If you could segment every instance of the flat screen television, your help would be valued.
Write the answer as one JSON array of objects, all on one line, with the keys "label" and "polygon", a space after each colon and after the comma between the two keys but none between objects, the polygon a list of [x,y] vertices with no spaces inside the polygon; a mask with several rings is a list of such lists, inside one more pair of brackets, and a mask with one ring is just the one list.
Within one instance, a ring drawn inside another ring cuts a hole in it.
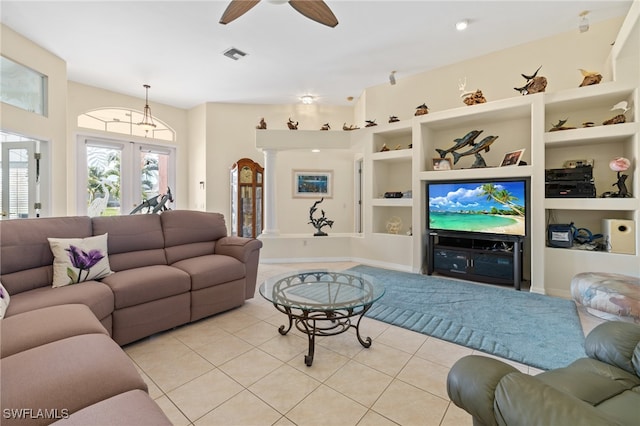
[{"label": "flat screen television", "polygon": [[491,179],[489,180],[459,181],[440,181],[427,183],[428,206],[427,211],[427,228],[432,231],[447,231],[512,236],[527,236],[527,191],[528,183],[526,179],[517,179],[505,180]]}]

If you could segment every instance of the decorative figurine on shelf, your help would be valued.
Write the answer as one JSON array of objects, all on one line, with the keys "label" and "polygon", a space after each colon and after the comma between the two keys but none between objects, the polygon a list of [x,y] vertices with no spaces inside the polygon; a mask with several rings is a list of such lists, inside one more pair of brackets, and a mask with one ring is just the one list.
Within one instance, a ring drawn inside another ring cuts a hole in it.
[{"label": "decorative figurine on shelf", "polygon": [[581,87],[598,84],[600,83],[603,77],[602,76],[599,72],[588,71],[583,69],[579,69],[583,77],[583,82],[578,86]]},{"label": "decorative figurine on shelf", "polygon": [[347,126],[345,122],[343,125],[343,130],[346,131],[356,130],[360,128],[354,125],[351,125]]},{"label": "decorative figurine on shelf", "polygon": [[386,228],[389,234],[399,234],[403,226],[403,222],[402,222],[401,218],[400,218],[396,216],[392,216],[388,221],[386,225]]},{"label": "decorative figurine on shelf", "polygon": [[622,113],[617,115],[610,119],[603,122],[602,125],[620,124],[626,122],[626,118],[624,114],[629,110],[627,101],[621,101],[613,106],[610,111],[622,110]]},{"label": "decorative figurine on shelf", "polygon": [[459,80],[458,87],[460,92],[460,97],[463,98],[463,102],[467,105],[473,105],[477,104],[486,103],[486,100],[481,90],[476,90],[475,92],[471,91],[471,92],[466,91],[466,76],[464,80]]},{"label": "decorative figurine on shelf", "polygon": [[486,163],[480,153],[482,151],[488,152],[490,150],[490,146],[499,136],[487,136],[481,141],[477,144],[474,144],[471,149],[463,153],[452,152],[454,159],[454,164],[456,164],[462,156],[475,155],[476,159],[472,165],[472,168],[481,168],[486,167]]},{"label": "decorative figurine on shelf", "polygon": [[428,106],[424,103],[416,107],[416,111],[414,115],[415,116],[419,116],[428,114],[429,110],[428,111]]},{"label": "decorative figurine on shelf", "polygon": [[486,103],[486,99],[483,95],[482,91],[478,89],[473,93],[463,99],[464,104],[469,105],[469,106],[479,104]]},{"label": "decorative figurine on shelf", "polygon": [[400,121],[398,117],[396,116],[389,116],[389,118],[388,122],[391,123]]},{"label": "decorative figurine on shelf", "polygon": [[568,118],[563,120],[561,118],[556,124],[552,125],[552,128],[548,131],[551,132],[565,130],[575,129],[575,127],[571,127],[565,126],[563,125],[567,122]]},{"label": "decorative figurine on shelf", "polygon": [[309,216],[310,220],[308,223],[313,225],[316,229],[316,233],[314,233],[314,236],[327,236],[328,234],[322,231],[322,227],[328,226],[331,228],[334,222],[333,220],[330,220],[325,217],[325,211],[321,210],[322,217],[318,218],[314,218],[314,213],[318,210],[317,205],[323,202],[324,198],[322,198],[318,201],[316,201],[310,209]]},{"label": "decorative figurine on shelf", "polygon": [[628,175],[621,173],[628,170],[631,165],[631,163],[629,159],[623,157],[619,157],[610,161],[609,166],[611,170],[617,172],[617,181],[611,186],[618,186],[618,192],[606,192],[601,196],[606,197],[617,198],[621,198],[632,197],[628,190],[625,183],[628,177]]},{"label": "decorative figurine on shelf", "polygon": [[377,123],[375,122],[375,118],[374,120],[365,120],[366,124],[365,123],[365,127],[370,127],[377,126]]},{"label": "decorative figurine on shelf", "polygon": [[260,119],[259,125],[256,126],[256,129],[267,129],[267,124],[264,119],[264,117]]},{"label": "decorative figurine on shelf", "polygon": [[386,145],[386,143],[384,143],[379,151],[380,152],[385,152],[390,150]]},{"label": "decorative figurine on shelf", "polygon": [[587,121],[589,122],[583,122],[582,125],[584,128],[593,127],[595,126],[595,123],[593,122]]},{"label": "decorative figurine on shelf", "polygon": [[298,128],[298,122],[293,122],[290,117],[287,123],[287,125],[290,130],[297,130]]},{"label": "decorative figurine on shelf", "polygon": [[541,68],[541,66],[531,75],[520,74],[527,80],[525,85],[519,88],[514,88],[514,90],[519,91],[523,95],[533,94],[538,93],[544,92],[546,88],[547,84],[547,79],[542,76],[537,76],[537,74]]},{"label": "decorative figurine on shelf", "polygon": [[464,147],[468,145],[473,145],[475,140],[483,130],[472,130],[463,137],[454,139],[455,145],[450,148],[445,150],[441,149],[436,149],[441,158],[445,158],[446,154],[455,151]]},{"label": "decorative figurine on shelf", "polygon": [[329,129],[331,128],[329,123],[324,123],[326,124],[323,124],[320,130],[325,131],[331,130]]}]

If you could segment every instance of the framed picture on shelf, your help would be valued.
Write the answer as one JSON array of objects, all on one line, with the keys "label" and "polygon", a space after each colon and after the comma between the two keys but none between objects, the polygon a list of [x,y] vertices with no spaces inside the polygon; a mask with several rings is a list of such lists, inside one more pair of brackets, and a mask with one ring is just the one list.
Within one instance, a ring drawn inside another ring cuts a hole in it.
[{"label": "framed picture on shelf", "polygon": [[333,171],[329,170],[293,170],[293,198],[332,198],[333,176]]},{"label": "framed picture on shelf", "polygon": [[525,150],[524,148],[522,149],[506,153],[504,157],[500,166],[500,167],[509,166],[515,166],[519,165],[520,161]]},{"label": "framed picture on shelf", "polygon": [[451,170],[452,168],[452,164],[450,159],[446,158],[433,158],[432,162],[433,166],[433,170]]}]

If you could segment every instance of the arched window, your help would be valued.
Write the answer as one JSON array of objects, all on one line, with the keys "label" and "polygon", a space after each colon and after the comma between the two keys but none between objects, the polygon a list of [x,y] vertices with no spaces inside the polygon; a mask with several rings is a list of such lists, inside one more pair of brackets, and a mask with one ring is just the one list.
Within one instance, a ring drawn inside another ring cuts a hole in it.
[{"label": "arched window", "polygon": [[175,141],[175,131],[167,125],[155,117],[152,118],[157,127],[148,131],[137,124],[143,120],[143,113],[135,110],[122,108],[105,108],[86,112],[79,115],[77,119],[77,123],[78,127],[128,135],[143,137],[167,141]]}]

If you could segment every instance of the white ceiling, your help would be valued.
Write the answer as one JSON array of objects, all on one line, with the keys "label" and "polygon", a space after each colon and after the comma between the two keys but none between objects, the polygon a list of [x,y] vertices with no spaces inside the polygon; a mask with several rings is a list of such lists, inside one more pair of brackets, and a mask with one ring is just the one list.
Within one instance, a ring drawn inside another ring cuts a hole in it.
[{"label": "white ceiling", "polygon": [[[225,26],[218,22],[229,1],[22,1],[1,0],[1,22],[66,61],[69,80],[143,98],[143,84],[150,84],[149,100],[187,109],[206,102],[273,104],[295,104],[303,94],[312,94],[321,104],[348,105],[347,96],[359,97],[364,88],[388,82],[389,73],[395,69],[397,79],[562,32],[578,30],[579,14],[588,9],[590,23],[626,15],[633,1],[534,0],[472,1],[365,1],[325,0],[340,22],[336,28],[329,28],[305,18],[288,5],[275,1],[264,0],[243,16]],[[221,54],[231,46],[249,54],[236,62]],[[453,26],[460,19],[467,19],[471,22],[466,32],[457,32]]]}]

